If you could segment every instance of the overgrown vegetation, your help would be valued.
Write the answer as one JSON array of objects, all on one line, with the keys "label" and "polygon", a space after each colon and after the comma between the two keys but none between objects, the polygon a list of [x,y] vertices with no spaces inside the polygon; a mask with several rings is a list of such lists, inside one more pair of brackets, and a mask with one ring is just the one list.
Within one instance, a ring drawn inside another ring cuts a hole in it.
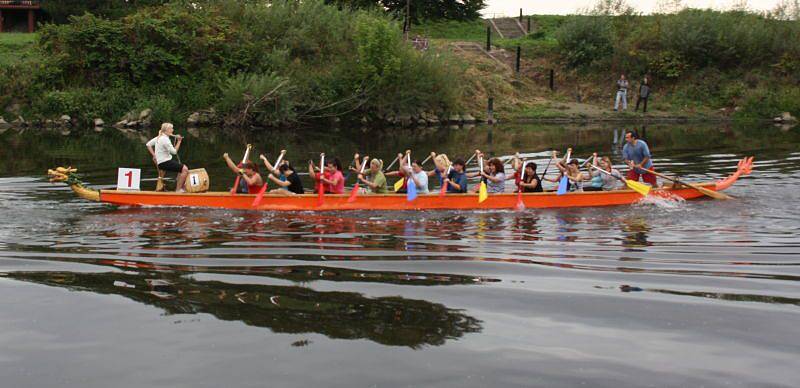
[{"label": "overgrown vegetation", "polygon": [[463,90],[460,64],[445,53],[416,51],[402,40],[402,26],[382,12],[342,9],[316,1],[245,2],[225,0],[202,2],[171,2],[165,5],[141,8],[116,20],[88,14],[71,16],[68,24],[43,26],[39,34],[37,62],[23,67],[13,65],[0,68],[0,107],[14,101],[23,101],[33,115],[53,118],[64,113],[88,122],[94,117],[116,118],[133,109],[152,108],[159,119],[183,120],[194,110],[212,108],[229,123],[271,126],[308,123],[331,117],[356,119],[428,112],[443,114],[458,109]]},{"label": "overgrown vegetation", "polygon": [[[758,13],[742,9],[725,11],[690,9],[673,9],[668,13],[641,15],[622,0],[603,0],[593,8],[576,15],[560,16],[532,15],[535,31],[522,39],[494,39],[494,45],[513,50],[522,46],[523,58],[539,69],[557,69],[557,86],[562,96],[574,100],[576,93],[585,101],[608,105],[614,90],[614,82],[623,72],[630,78],[634,98],[640,80],[646,74],[650,75],[654,88],[651,106],[678,113],[709,112],[724,108],[741,118],[769,118],[786,111],[800,115],[800,33],[796,0],[785,2],[770,13]],[[429,22],[417,29],[434,39],[485,41],[485,28],[471,23],[447,22]],[[562,97],[548,96],[554,100]]]},{"label": "overgrown vegetation", "polygon": [[656,79],[662,91],[671,91],[672,102],[682,106],[704,104],[711,108],[740,107],[737,115],[744,117],[768,117],[784,111],[800,112],[797,100],[800,71],[800,23],[796,20],[784,20],[743,10],[722,11],[691,9],[684,9],[676,13],[644,16],[636,14],[622,2],[602,2],[588,15],[574,17],[562,24],[556,32],[558,43],[558,53],[568,67],[576,69],[579,74],[610,71],[615,74],[625,72],[637,80],[647,73]]}]

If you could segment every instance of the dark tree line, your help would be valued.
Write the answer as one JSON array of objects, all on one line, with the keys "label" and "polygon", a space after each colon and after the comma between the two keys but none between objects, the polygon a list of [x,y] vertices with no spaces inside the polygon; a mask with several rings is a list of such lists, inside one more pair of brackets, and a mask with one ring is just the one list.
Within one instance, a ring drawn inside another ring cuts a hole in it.
[{"label": "dark tree line", "polygon": [[[424,20],[450,19],[455,20],[473,20],[480,17],[480,10],[485,7],[485,0],[323,0],[329,4],[336,4],[342,7],[365,9],[371,8],[378,9],[394,14],[400,19],[405,18],[407,3],[408,2],[412,22],[418,22]],[[141,7],[159,5],[170,2],[170,0],[49,0],[41,3],[49,20],[56,23],[66,23],[70,15],[82,15],[87,12],[95,15],[113,19],[119,18],[129,14]],[[246,2],[267,1],[269,0],[244,0]],[[203,1],[198,0],[197,4]]]},{"label": "dark tree line", "polygon": [[119,18],[129,14],[141,7],[159,5],[169,2],[169,0],[48,0],[42,2],[42,7],[48,20],[59,24],[68,22],[69,16],[76,15],[82,15],[88,12],[95,15],[113,19]]}]

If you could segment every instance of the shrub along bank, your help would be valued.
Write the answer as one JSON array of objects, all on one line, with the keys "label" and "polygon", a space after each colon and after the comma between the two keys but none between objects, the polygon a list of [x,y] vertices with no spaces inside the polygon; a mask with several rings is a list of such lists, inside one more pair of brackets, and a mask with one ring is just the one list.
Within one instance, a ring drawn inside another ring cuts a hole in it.
[{"label": "shrub along bank", "polygon": [[445,53],[416,51],[402,40],[401,26],[384,14],[373,11],[340,9],[317,1],[244,2],[228,0],[203,2],[176,2],[144,8],[118,19],[108,19],[88,14],[70,17],[69,24],[44,26],[40,31],[35,55],[21,62],[0,67],[0,106],[17,103],[28,116],[56,118],[63,114],[88,122],[97,117],[114,120],[128,112],[152,108],[155,121],[184,121],[192,111],[214,108],[216,119],[230,123],[261,126],[300,125],[333,118],[367,120],[425,112],[442,115],[459,110],[465,86],[461,75],[465,66]]}]

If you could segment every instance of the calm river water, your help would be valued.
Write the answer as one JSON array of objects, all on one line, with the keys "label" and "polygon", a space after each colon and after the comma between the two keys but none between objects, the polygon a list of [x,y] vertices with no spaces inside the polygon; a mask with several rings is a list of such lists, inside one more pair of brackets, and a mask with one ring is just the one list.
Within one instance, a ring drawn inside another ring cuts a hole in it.
[{"label": "calm river water", "polygon": [[[190,209],[120,208],[78,200],[63,184],[50,184],[44,176],[47,168],[69,164],[79,167],[84,180],[96,187],[114,186],[117,166],[143,167],[145,189],[154,186],[154,173],[140,135],[112,132],[65,136],[32,131],[0,135],[0,387],[401,387],[590,386],[603,387],[796,386],[800,380],[800,195],[800,129],[680,125],[639,128],[651,146],[658,168],[694,180],[718,179],[734,171],[738,158],[755,155],[755,171],[728,191],[735,201],[654,202],[611,208],[485,212],[361,212],[292,214]],[[228,187],[232,180],[219,157],[224,151],[239,159],[246,141],[273,159],[277,150],[287,148],[289,159],[300,164],[320,153],[350,155],[356,150],[390,160],[395,152],[410,148],[422,156],[433,150],[466,157],[476,147],[496,156],[521,152],[541,161],[548,150],[573,146],[581,158],[596,150],[621,162],[615,141],[622,127],[574,128],[506,125],[442,131],[398,131],[390,135],[354,134],[345,131],[316,135],[276,134],[247,136],[202,130],[189,133],[180,157],[191,167],[206,166],[217,189]]]}]

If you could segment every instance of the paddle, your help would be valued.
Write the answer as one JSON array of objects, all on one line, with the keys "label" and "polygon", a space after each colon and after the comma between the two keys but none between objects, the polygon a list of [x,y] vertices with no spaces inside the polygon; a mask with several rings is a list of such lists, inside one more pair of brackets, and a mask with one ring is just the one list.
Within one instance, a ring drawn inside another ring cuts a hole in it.
[{"label": "paddle", "polygon": [[[478,198],[478,203],[482,203],[484,201],[488,198],[487,187],[486,183],[483,178],[480,181],[478,193],[479,193]],[[479,168],[482,175],[484,171],[483,155],[481,154],[478,158],[479,164]]]},{"label": "paddle", "polygon": [[679,184],[684,185],[690,187],[707,196],[715,199],[724,200],[732,199],[732,197],[726,194],[719,192],[707,189],[701,186],[680,180],[676,177],[671,177],[657,172],[652,170],[644,169],[643,170],[662,178],[673,182]]},{"label": "paddle", "polygon": [[[403,183],[405,182],[407,187],[408,177],[404,175],[404,178],[402,178],[396,182],[395,183],[393,187],[396,193],[398,191],[403,188]],[[406,156],[408,159],[408,164],[410,167],[410,150],[406,150]],[[398,155],[397,159],[395,160],[400,160],[401,155]]]},{"label": "paddle", "polygon": [[325,164],[324,165],[325,158],[325,154],[321,153],[320,167],[320,171],[318,177],[319,186],[318,189],[318,197],[317,206],[322,206],[324,202],[324,183],[322,180],[322,176]]},{"label": "paddle", "polygon": [[628,188],[635,191],[643,196],[647,196],[652,188],[648,185],[644,184],[640,182],[627,179],[623,179],[622,177],[613,174],[598,167],[594,165],[590,165],[591,168],[594,168],[601,172],[605,174],[613,177],[625,183]]},{"label": "paddle", "polygon": [[432,153],[420,163],[420,167],[422,167],[425,163],[429,161],[433,155],[433,153]]},{"label": "paddle", "polygon": [[[241,169],[241,165],[242,165],[248,160],[250,151],[251,151],[252,145],[248,144],[243,158],[242,161],[239,166]],[[236,194],[236,192],[240,183],[241,175],[237,175],[235,182],[234,187],[231,189],[230,194]]]},{"label": "paddle", "polygon": [[[261,202],[268,187],[268,179],[263,179],[264,182],[257,196],[251,205],[253,207],[259,206]],[[286,152],[286,150],[281,150],[280,154],[272,168],[277,168],[280,164],[282,159]],[[266,161],[266,158],[262,155],[261,157]],[[268,173],[272,173],[271,171]]]},{"label": "paddle", "polygon": [[466,168],[473,159],[479,152],[479,150],[476,150],[476,153],[474,154],[468,159],[467,160],[464,165],[465,167]]},{"label": "paddle", "polygon": [[523,186],[521,185],[524,183],[525,171],[527,161],[523,161],[521,167],[520,179],[520,183],[518,187],[518,193],[517,198],[516,209],[521,211],[525,209],[525,207],[524,203],[522,199]]},{"label": "paddle", "polygon": [[594,155],[593,155],[589,157],[580,165],[580,169],[581,168],[585,167],[588,162],[594,158]]},{"label": "paddle", "polygon": [[[359,186],[360,181],[359,183],[358,177],[350,195],[347,202],[351,203],[355,201],[358,194]],[[366,165],[369,158],[368,156],[365,156],[362,162],[360,169],[359,175],[360,177],[363,173]]]},{"label": "paddle", "polygon": [[540,179],[543,180],[546,175],[550,165],[552,161],[552,157],[548,162],[544,171]]},{"label": "paddle", "polygon": [[400,156],[398,155],[390,164],[389,166],[383,169],[384,172],[390,170],[393,166],[398,160]]},{"label": "paddle", "polygon": [[[559,182],[559,184],[557,190],[557,195],[562,195],[566,193],[567,191],[568,181],[568,177],[566,173],[565,172]],[[565,156],[564,160],[568,163],[571,155],[572,150],[573,149],[569,148]]]}]

